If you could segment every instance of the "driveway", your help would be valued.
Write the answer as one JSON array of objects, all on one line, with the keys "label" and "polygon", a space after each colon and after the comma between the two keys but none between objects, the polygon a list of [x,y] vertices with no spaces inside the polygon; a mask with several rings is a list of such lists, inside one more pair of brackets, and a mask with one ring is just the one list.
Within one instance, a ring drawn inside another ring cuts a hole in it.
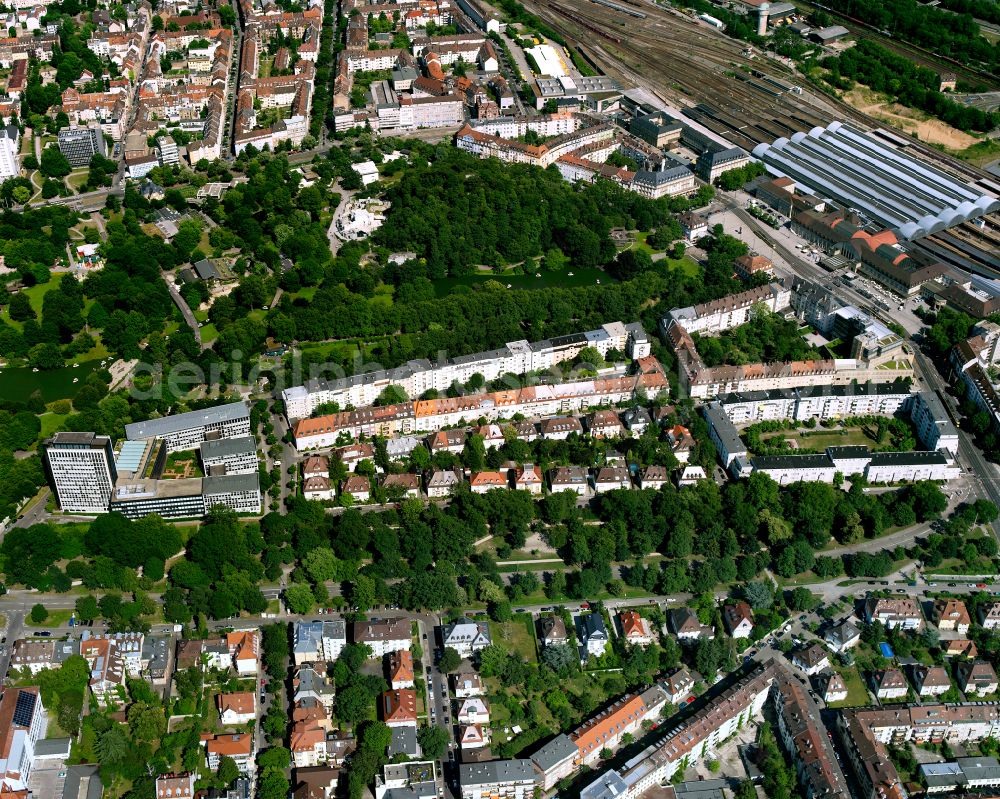
[{"label": "driveway", "polygon": [[172,277],[169,273],[163,273],[163,278],[174,302],[181,312],[186,322],[193,332],[196,341],[203,350],[208,346],[202,343],[200,330],[197,320],[192,311],[186,302],[176,289],[173,282]]}]

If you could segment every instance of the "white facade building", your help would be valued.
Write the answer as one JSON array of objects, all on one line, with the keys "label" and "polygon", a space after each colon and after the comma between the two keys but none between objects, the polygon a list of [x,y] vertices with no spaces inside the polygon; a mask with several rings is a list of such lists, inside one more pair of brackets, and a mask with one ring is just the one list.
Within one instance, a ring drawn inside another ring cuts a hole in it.
[{"label": "white facade building", "polygon": [[374,371],[329,381],[311,380],[304,385],[283,390],[282,395],[288,419],[301,419],[309,416],[319,405],[336,402],[342,407],[351,405],[358,408],[371,405],[388,386],[397,385],[409,396],[416,397],[430,390],[445,392],[455,381],[465,383],[475,374],[480,374],[488,382],[510,373],[518,375],[547,369],[574,358],[584,347],[594,347],[605,357],[610,350],[627,351],[630,340],[648,348],[648,340],[637,326],[613,322],[594,330],[531,343],[525,340],[510,342],[496,350],[455,357],[434,365],[428,360],[414,360],[395,369]]},{"label": "white facade building", "polygon": [[107,512],[117,474],[111,440],[106,436],[99,436],[93,433],[58,432],[45,445],[46,459],[61,510],[66,512],[95,513]]}]

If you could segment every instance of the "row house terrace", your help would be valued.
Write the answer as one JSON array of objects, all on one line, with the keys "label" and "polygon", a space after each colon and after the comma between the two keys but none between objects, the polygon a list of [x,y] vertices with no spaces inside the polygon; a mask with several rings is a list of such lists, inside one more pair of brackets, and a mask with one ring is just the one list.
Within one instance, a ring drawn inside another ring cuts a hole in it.
[{"label": "row house terrace", "polygon": [[16,60],[28,59],[32,56],[42,62],[51,62],[53,50],[59,41],[55,35],[41,35],[43,36],[0,38],[0,67],[10,68]]},{"label": "row house terrace", "polygon": [[657,393],[668,388],[661,368],[636,376],[599,379],[552,385],[530,386],[519,390],[490,393],[465,397],[418,401],[333,414],[313,419],[300,419],[294,426],[296,446],[299,450],[332,446],[341,432],[347,432],[354,437],[377,434],[391,436],[419,431],[432,431],[482,417],[491,422],[520,413],[530,417],[545,417],[582,410],[599,405],[624,403],[643,392]]},{"label": "row house terrace", "polygon": [[864,799],[903,799],[907,794],[886,749],[887,745],[901,745],[911,741],[917,744],[946,742],[957,743],[994,738],[1000,733],[1000,706],[995,703],[976,703],[972,704],[930,704],[876,708],[855,708],[844,710],[838,719],[838,728],[850,761],[863,791]]},{"label": "row house terrace", "polygon": [[432,389],[443,393],[455,382],[466,382],[477,372],[488,382],[508,374],[520,375],[547,369],[572,360],[586,347],[594,347],[605,357],[612,349],[623,352],[636,359],[640,374],[655,369],[655,359],[647,368],[641,360],[650,354],[649,340],[639,323],[624,324],[617,320],[592,330],[531,342],[524,340],[513,341],[493,350],[439,360],[415,359],[395,368],[364,372],[335,379],[310,379],[303,385],[283,390],[282,395],[290,419],[300,419],[312,413],[318,405],[331,402],[358,407],[371,405],[388,385],[398,385],[410,396],[418,396]]},{"label": "row house terrace", "polygon": [[129,94],[126,88],[114,87],[107,92],[95,93],[81,93],[71,87],[64,90],[60,110],[67,114],[72,126],[85,127],[91,122],[98,122],[104,133],[111,136],[114,141],[119,141],[123,138],[130,105]]}]

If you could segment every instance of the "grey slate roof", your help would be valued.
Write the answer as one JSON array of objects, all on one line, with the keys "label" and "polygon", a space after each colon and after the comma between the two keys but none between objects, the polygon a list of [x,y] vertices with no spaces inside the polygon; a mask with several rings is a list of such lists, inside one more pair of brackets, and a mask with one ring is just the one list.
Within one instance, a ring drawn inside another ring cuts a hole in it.
[{"label": "grey slate roof", "polygon": [[220,439],[204,442],[201,447],[202,457],[208,459],[221,458],[256,452],[256,440],[251,436],[243,436],[245,437]]},{"label": "grey slate roof", "polygon": [[181,431],[203,426],[231,421],[249,416],[249,408],[245,402],[239,401],[200,410],[128,424],[125,429],[127,439],[133,440],[164,436]]},{"label": "grey slate roof", "polygon": [[534,781],[534,773],[531,761],[526,759],[498,760],[477,763],[460,764],[460,782],[462,786],[501,783],[515,781]]},{"label": "grey slate roof", "polygon": [[578,753],[577,747],[567,735],[559,734],[552,739],[531,756],[531,760],[540,770],[544,772],[556,766],[571,757],[575,757]]},{"label": "grey slate roof", "polygon": [[392,727],[391,738],[391,742],[388,748],[387,754],[391,758],[398,754],[414,757],[418,756],[419,751],[416,728],[409,726]]},{"label": "grey slate roof", "polygon": [[204,496],[233,492],[238,492],[259,490],[259,476],[257,472],[252,473],[215,476],[207,476],[203,478],[202,487]]}]

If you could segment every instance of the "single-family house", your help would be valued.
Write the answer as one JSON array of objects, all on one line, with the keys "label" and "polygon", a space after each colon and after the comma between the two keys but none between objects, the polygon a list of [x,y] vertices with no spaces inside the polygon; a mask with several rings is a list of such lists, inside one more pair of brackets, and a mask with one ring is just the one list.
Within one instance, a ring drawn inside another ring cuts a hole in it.
[{"label": "single-family house", "polygon": [[874,684],[876,695],[880,700],[902,699],[906,697],[909,689],[905,677],[899,669],[886,669],[875,673]]},{"label": "single-family house", "polygon": [[860,631],[853,623],[846,619],[839,624],[828,628],[824,634],[824,639],[833,651],[837,653],[842,653],[852,648],[858,644],[860,640]]},{"label": "single-family house", "polygon": [[474,672],[462,672],[455,674],[452,678],[454,691],[457,699],[463,699],[475,696],[481,696],[484,692],[484,688],[482,680],[478,673]]},{"label": "single-family house", "polygon": [[335,499],[335,492],[330,478],[326,476],[312,476],[304,479],[303,484],[303,495],[305,499],[315,501],[326,501]]},{"label": "single-family house", "polygon": [[514,477],[514,488],[520,490],[525,490],[532,494],[537,495],[542,494],[543,482],[540,472],[534,464],[526,463],[516,469]]},{"label": "single-family house", "polygon": [[609,636],[602,615],[596,612],[575,616],[577,638],[583,648],[586,658],[593,657],[598,657],[604,654],[609,644]]},{"label": "single-family house", "polygon": [[418,475],[413,473],[404,473],[402,474],[386,474],[382,483],[382,487],[386,492],[387,496],[392,497],[399,496],[403,498],[420,498],[420,479]]},{"label": "single-family house", "polygon": [[964,658],[975,659],[978,655],[978,650],[975,643],[968,639],[950,639],[952,640],[942,641],[941,645],[944,655],[948,657]]},{"label": "single-family house", "polygon": [[464,449],[467,437],[467,432],[463,429],[453,429],[449,430],[441,430],[428,437],[427,441],[427,445],[433,455],[442,452],[446,452],[454,454],[460,454]]},{"label": "single-family house", "polygon": [[426,492],[429,498],[440,498],[450,496],[462,481],[458,473],[452,470],[442,470],[434,469],[429,475],[426,480]]},{"label": "single-family house", "polygon": [[714,630],[711,626],[702,624],[696,613],[687,607],[671,610],[670,615],[671,626],[679,641],[683,643],[696,641],[702,638],[714,638]]},{"label": "single-family house", "polygon": [[506,489],[509,487],[506,473],[498,471],[481,471],[472,473],[470,479],[470,487],[472,492],[478,494],[484,494],[493,489]]},{"label": "single-family house", "polygon": [[539,636],[543,646],[563,644],[567,644],[569,640],[565,623],[561,615],[553,614],[554,615],[543,616],[538,620]]},{"label": "single-family house", "polygon": [[864,607],[865,619],[869,624],[877,621],[889,628],[900,628],[906,630],[913,630],[921,628],[922,616],[917,600],[909,597],[895,597],[889,598],[869,596]]},{"label": "single-family house", "polygon": [[368,502],[371,497],[371,485],[368,477],[364,475],[352,474],[343,483],[341,489],[341,495],[347,495],[351,497],[353,502],[358,503]]},{"label": "single-family house", "polygon": [[412,652],[406,648],[389,653],[387,661],[388,680],[392,689],[414,688],[414,664]]},{"label": "single-family house", "polygon": [[958,599],[939,599],[934,602],[933,611],[933,618],[939,629],[945,631],[953,631],[963,635],[968,632],[971,622],[970,615],[964,602]]},{"label": "single-family house", "polygon": [[564,491],[573,491],[580,496],[586,496],[588,489],[588,479],[586,470],[582,467],[576,466],[564,466],[552,469],[549,474],[550,488],[553,493]]},{"label": "single-family house", "polygon": [[657,465],[649,465],[641,472],[640,479],[640,485],[642,489],[649,489],[658,490],[669,481],[669,474],[666,467]]},{"label": "single-family house", "polygon": [[939,666],[928,666],[919,664],[913,667],[914,684],[917,690],[918,695],[922,697],[933,696],[938,696],[948,691],[951,687],[951,682],[947,670]]},{"label": "single-family house", "polygon": [[723,620],[727,630],[732,638],[745,638],[751,635],[754,627],[752,610],[747,602],[740,601],[735,603],[726,605],[723,612]]},{"label": "single-family house", "polygon": [[206,765],[212,771],[217,771],[222,757],[227,756],[234,760],[239,770],[245,774],[251,774],[255,768],[254,757],[255,753],[254,735],[246,733],[226,733],[215,735],[208,733],[202,733],[202,740],[206,748]]},{"label": "single-family house", "polygon": [[619,415],[622,422],[632,436],[637,437],[642,435],[652,422],[649,412],[643,406],[634,406],[624,411]]},{"label": "single-family house", "polygon": [[841,675],[836,672],[831,672],[827,678],[823,687],[823,699],[827,704],[845,701],[847,700],[848,694],[846,683]]},{"label": "single-family house", "polygon": [[794,665],[798,667],[809,676],[813,676],[830,667],[829,654],[819,643],[815,643],[810,646],[794,653],[791,658]]},{"label": "single-family house", "polygon": [[329,477],[329,460],[326,456],[320,455],[310,455],[303,461],[302,472],[303,479],[308,479],[312,477]]},{"label": "single-family house", "polygon": [[686,465],[677,472],[677,483],[678,487],[695,486],[698,482],[708,479],[707,474],[702,466],[698,465]]},{"label": "single-family house", "polygon": [[686,668],[681,668],[676,670],[668,676],[660,683],[660,687],[665,691],[668,702],[674,705],[678,705],[692,694],[695,684],[695,680],[692,674]]},{"label": "single-family house", "polygon": [[489,741],[487,729],[480,724],[468,724],[460,726],[459,733],[459,742],[462,749],[467,750],[483,748],[488,745]]},{"label": "single-family house", "polygon": [[1000,602],[984,603],[979,606],[979,615],[982,627],[989,630],[1000,628]]},{"label": "single-family house", "polygon": [[155,799],[195,799],[195,786],[197,779],[197,774],[189,772],[184,772],[177,774],[173,773],[158,775],[155,784]]},{"label": "single-family house", "polygon": [[227,633],[225,641],[232,659],[232,665],[240,676],[251,676],[257,674],[259,665],[260,639],[258,630],[238,630]]},{"label": "single-family house", "polygon": [[966,660],[958,663],[956,667],[956,674],[961,690],[967,694],[974,694],[981,696],[997,693],[998,683],[997,674],[990,663],[982,660]]},{"label": "single-family house", "polygon": [[479,436],[483,439],[484,446],[487,450],[501,448],[506,442],[502,428],[497,424],[487,424],[479,426],[475,430],[475,434]]},{"label": "single-family house", "polygon": [[236,726],[255,721],[256,717],[256,694],[252,691],[217,694],[217,706],[222,724],[226,726]]},{"label": "single-family house", "polygon": [[463,657],[470,657],[475,653],[489,646],[492,642],[491,633],[487,622],[478,622],[466,617],[462,617],[441,627],[442,646],[446,648],[453,648]]},{"label": "single-family house", "polygon": [[649,621],[634,610],[627,610],[619,613],[619,621],[623,638],[627,643],[643,647],[653,643],[654,638]]},{"label": "single-family house", "polygon": [[583,429],[579,420],[574,417],[564,417],[559,416],[543,419],[539,424],[540,431],[542,437],[549,440],[564,440],[572,434],[582,435]]},{"label": "single-family house", "polygon": [[382,694],[381,701],[381,714],[383,722],[389,727],[402,726],[406,725],[416,727],[417,723],[416,704],[416,692],[411,689],[403,689],[399,690],[389,690]]},{"label": "single-family house", "polygon": [[472,696],[461,701],[456,717],[457,723],[466,725],[475,724],[489,724],[490,720],[489,706],[484,698],[479,696]]},{"label": "single-family house", "polygon": [[599,493],[619,489],[627,489],[631,488],[631,480],[629,472],[627,468],[623,466],[605,466],[595,470],[594,483],[595,492]]},{"label": "single-family house", "polygon": [[587,429],[590,436],[597,438],[617,438],[622,436],[624,429],[618,414],[611,410],[600,410],[591,414],[586,417],[587,425]]}]

